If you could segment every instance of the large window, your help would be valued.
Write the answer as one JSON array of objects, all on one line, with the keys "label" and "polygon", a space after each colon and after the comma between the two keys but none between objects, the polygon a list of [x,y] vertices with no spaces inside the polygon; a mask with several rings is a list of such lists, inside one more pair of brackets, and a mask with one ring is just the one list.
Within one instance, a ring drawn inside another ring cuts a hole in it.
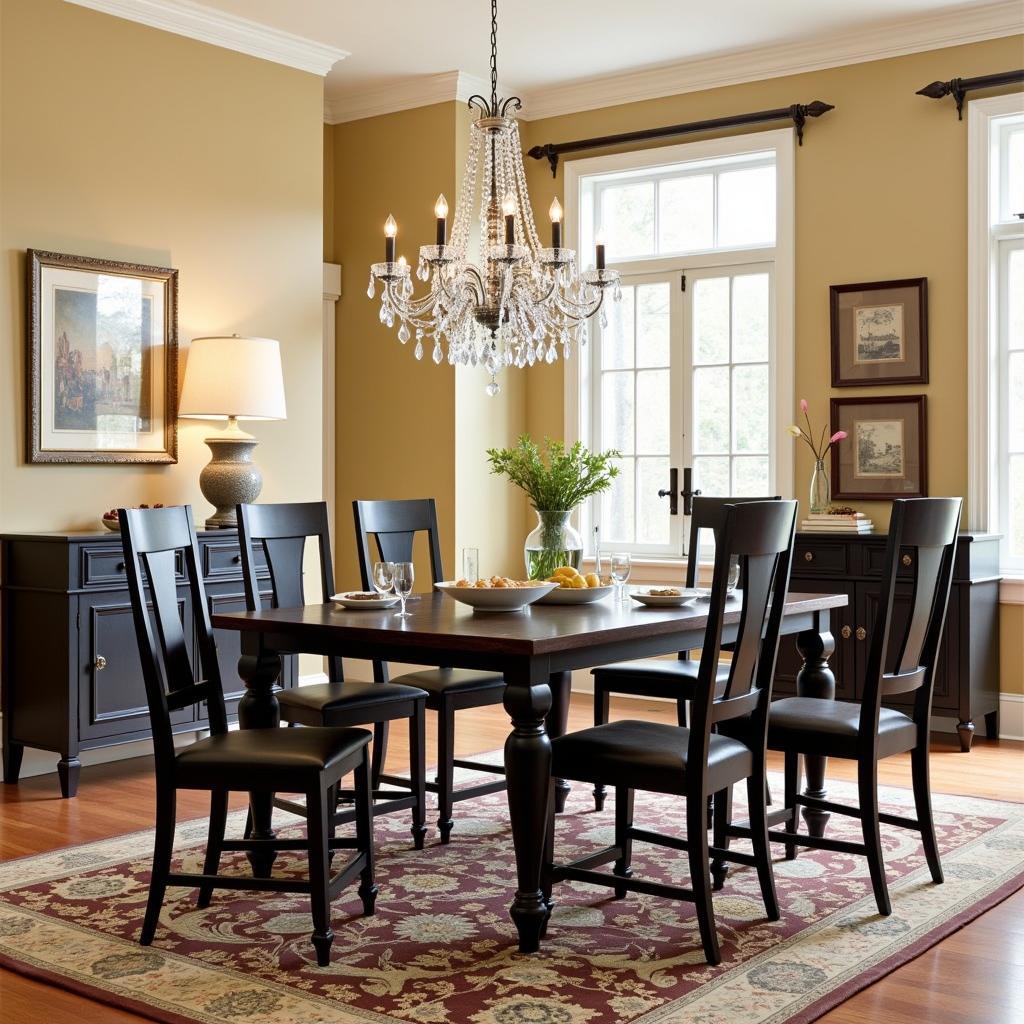
[{"label": "large window", "polygon": [[971,143],[969,173],[970,201],[970,303],[970,466],[969,526],[1000,533],[1002,569],[1024,574],[1024,97],[1018,94],[969,102]]},{"label": "large window", "polygon": [[[580,252],[589,253],[600,231],[609,264],[622,274],[622,300],[608,303],[575,372],[567,374],[567,435],[581,437],[594,448],[616,448],[623,454],[615,487],[582,513],[586,537],[599,525],[601,543],[656,558],[682,556],[686,535],[684,486],[707,495],[762,495],[791,492],[792,450],[779,433],[792,402],[792,132],[785,131],[567,163],[566,192],[570,231],[576,227]],[[669,490],[676,479],[676,502],[657,492]]]}]

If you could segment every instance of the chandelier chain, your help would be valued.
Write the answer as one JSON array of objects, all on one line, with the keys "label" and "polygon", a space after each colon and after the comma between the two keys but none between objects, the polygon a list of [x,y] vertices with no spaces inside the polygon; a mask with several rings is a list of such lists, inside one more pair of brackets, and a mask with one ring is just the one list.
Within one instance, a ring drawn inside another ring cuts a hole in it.
[{"label": "chandelier chain", "polygon": [[490,39],[491,45],[490,67],[491,79],[491,96],[492,116],[497,116],[498,110],[497,58],[497,0],[491,0],[491,35]]}]

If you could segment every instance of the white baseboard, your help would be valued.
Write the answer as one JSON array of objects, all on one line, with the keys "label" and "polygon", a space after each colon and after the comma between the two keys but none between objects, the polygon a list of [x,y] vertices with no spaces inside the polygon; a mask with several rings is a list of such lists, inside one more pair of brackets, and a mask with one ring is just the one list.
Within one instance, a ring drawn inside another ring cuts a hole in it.
[{"label": "white baseboard", "polygon": [[1011,693],[1001,693],[999,705],[1000,739],[1024,740],[1024,695]]}]

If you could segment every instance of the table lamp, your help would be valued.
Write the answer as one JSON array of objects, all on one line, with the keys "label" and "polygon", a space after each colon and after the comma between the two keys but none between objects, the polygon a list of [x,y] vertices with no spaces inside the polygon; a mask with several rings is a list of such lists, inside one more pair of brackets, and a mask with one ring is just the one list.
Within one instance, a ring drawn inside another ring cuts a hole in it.
[{"label": "table lamp", "polygon": [[270,420],[287,418],[279,344],[273,339],[233,335],[229,337],[200,337],[191,341],[178,413],[180,418],[226,419],[228,424],[223,432],[205,439],[213,456],[200,475],[200,487],[203,495],[217,510],[206,522],[207,529],[236,527],[236,504],[255,502],[262,488],[262,475],[251,458],[258,440],[238,427],[238,420]]}]

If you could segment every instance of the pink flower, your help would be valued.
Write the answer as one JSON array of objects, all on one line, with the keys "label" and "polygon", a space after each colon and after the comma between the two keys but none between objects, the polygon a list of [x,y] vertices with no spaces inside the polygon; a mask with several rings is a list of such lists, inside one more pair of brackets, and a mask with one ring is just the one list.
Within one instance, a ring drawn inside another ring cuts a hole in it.
[{"label": "pink flower", "polygon": [[802,413],[807,413],[809,408],[808,403],[805,399],[800,399],[799,405]]},{"label": "pink flower", "polygon": [[848,438],[848,432],[841,430],[839,430],[832,435],[830,439],[830,443],[835,443],[844,439]]}]

